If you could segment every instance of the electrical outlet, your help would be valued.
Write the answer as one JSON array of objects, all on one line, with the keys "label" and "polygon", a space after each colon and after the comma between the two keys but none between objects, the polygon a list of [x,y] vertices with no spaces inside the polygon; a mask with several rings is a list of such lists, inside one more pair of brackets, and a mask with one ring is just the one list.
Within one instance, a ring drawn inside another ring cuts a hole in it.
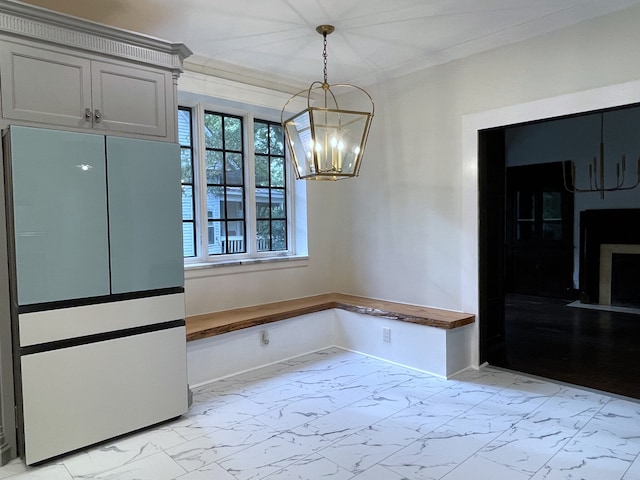
[{"label": "electrical outlet", "polygon": [[390,328],[387,327],[383,327],[383,342],[388,343],[392,342],[391,341],[391,332]]}]

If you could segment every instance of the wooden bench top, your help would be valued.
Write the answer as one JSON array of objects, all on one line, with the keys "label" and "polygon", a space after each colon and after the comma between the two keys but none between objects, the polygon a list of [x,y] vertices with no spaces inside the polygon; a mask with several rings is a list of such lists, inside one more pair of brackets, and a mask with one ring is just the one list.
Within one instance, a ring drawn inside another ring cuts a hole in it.
[{"label": "wooden bench top", "polygon": [[190,316],[186,318],[187,341],[195,340],[274,322],[324,310],[338,308],[349,311],[439,328],[444,329],[451,329],[474,323],[476,317],[472,314],[418,306],[335,293],[314,296],[290,300],[199,315]]}]

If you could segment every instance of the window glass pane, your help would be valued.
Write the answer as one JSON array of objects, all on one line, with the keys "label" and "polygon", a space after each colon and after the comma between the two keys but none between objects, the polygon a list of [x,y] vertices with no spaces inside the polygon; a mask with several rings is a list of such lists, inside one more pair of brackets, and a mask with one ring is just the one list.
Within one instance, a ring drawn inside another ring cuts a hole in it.
[{"label": "window glass pane", "polygon": [[223,243],[224,233],[224,222],[220,221],[208,221],[207,227],[208,243],[208,253],[211,255],[220,254],[224,253],[224,247]]},{"label": "window glass pane", "polygon": [[285,187],[285,174],[284,157],[274,157],[271,161],[271,187]]},{"label": "window glass pane", "polygon": [[257,251],[267,251],[271,250],[271,246],[270,237],[271,233],[270,230],[270,226],[271,222],[268,220],[257,220]]},{"label": "window glass pane", "polygon": [[270,219],[270,196],[269,198],[270,189],[266,188],[256,188],[256,215],[258,219]]},{"label": "window glass pane", "polygon": [[183,146],[188,146],[189,148],[192,144],[191,125],[191,113],[190,109],[180,109],[178,112],[178,143]]},{"label": "window glass pane", "polygon": [[272,250],[287,250],[286,235],[286,220],[273,220],[272,223]]},{"label": "window glass pane", "polygon": [[562,220],[562,207],[561,203],[562,197],[560,192],[543,192],[543,220]]},{"label": "window glass pane", "polygon": [[271,201],[272,205],[281,208],[286,214],[286,206],[285,189],[277,189],[273,188],[275,189],[271,189]]},{"label": "window glass pane", "polygon": [[272,201],[271,216],[272,218],[277,219],[283,219],[286,217],[283,203],[276,203]]},{"label": "window glass pane", "polygon": [[262,187],[264,186],[269,187],[269,160],[267,156],[261,155],[256,155],[255,160],[256,186]]},{"label": "window glass pane", "polygon": [[243,189],[239,187],[226,187],[226,199],[222,201],[226,202],[226,218],[231,219],[244,219],[244,206]]},{"label": "window glass pane", "polygon": [[224,210],[220,208],[224,206],[224,187],[207,187],[207,219],[224,219]]},{"label": "window glass pane", "polygon": [[183,222],[183,253],[185,257],[191,257],[195,256],[195,235],[194,224],[189,222]]},{"label": "window glass pane", "polygon": [[244,221],[228,221],[226,228],[226,235],[223,237],[226,242],[226,253],[245,253],[245,242]]},{"label": "window glass pane", "polygon": [[281,125],[277,124],[270,124],[271,131],[270,140],[270,153],[273,155],[277,155],[284,156],[284,138],[283,129]]},{"label": "window glass pane", "polygon": [[269,129],[268,125],[262,122],[255,121],[254,126],[254,147],[256,154],[261,154],[265,155],[269,153]]},{"label": "window glass pane", "polygon": [[182,216],[183,220],[194,220],[193,209],[193,187],[190,185],[182,185]]},{"label": "window glass pane", "polygon": [[208,112],[205,112],[204,117],[204,135],[206,148],[212,148],[223,149],[222,123],[222,116]]},{"label": "window glass pane", "polygon": [[181,160],[182,182],[185,183],[193,183],[192,155],[192,149],[188,148],[181,147]]},{"label": "window glass pane", "polygon": [[243,158],[242,154],[236,153],[227,153],[225,157],[226,175],[226,184],[233,185],[243,185]]},{"label": "window glass pane", "polygon": [[224,182],[223,169],[223,153],[220,151],[211,150],[207,150],[206,155],[206,166],[207,184],[221,184]]},{"label": "window glass pane", "polygon": [[224,126],[225,141],[224,148],[228,150],[242,151],[242,124],[241,119],[237,118],[229,117],[225,117]]}]

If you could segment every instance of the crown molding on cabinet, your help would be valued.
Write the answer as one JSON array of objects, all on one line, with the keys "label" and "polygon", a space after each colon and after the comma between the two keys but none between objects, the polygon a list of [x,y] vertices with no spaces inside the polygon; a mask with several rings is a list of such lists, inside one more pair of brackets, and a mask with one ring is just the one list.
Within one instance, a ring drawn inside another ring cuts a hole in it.
[{"label": "crown molding on cabinet", "polygon": [[170,42],[153,37],[62,14],[38,7],[11,0],[0,0],[0,34],[6,34],[68,47],[72,47],[89,52],[113,56],[173,70],[176,74],[183,71],[183,61],[193,53],[184,43]]}]

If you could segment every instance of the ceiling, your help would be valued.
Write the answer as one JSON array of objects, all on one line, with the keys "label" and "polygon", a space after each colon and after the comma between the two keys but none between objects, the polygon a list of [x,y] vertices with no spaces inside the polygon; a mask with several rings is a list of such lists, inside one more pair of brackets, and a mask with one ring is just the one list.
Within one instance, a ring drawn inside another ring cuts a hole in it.
[{"label": "ceiling", "polygon": [[174,42],[183,42],[196,54],[188,60],[212,68],[231,78],[235,75],[299,86],[323,79],[322,36],[315,32],[316,25],[331,24],[337,28],[328,38],[328,79],[330,83],[353,83],[363,86],[543,34],[638,4],[639,0],[228,0],[26,0],[25,2],[90,20],[142,33]]}]

